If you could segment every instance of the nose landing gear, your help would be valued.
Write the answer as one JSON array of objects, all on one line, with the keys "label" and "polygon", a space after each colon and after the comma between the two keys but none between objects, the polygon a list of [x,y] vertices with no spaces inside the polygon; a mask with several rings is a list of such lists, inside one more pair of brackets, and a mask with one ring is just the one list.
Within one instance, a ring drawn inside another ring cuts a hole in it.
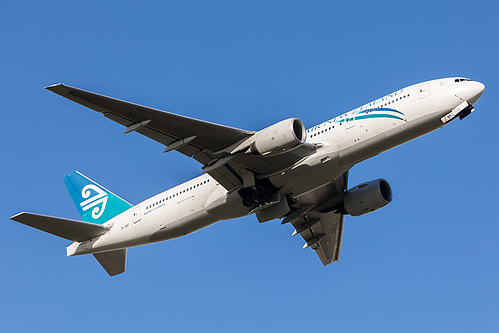
[{"label": "nose landing gear", "polygon": [[459,117],[460,121],[466,117],[474,111],[474,107],[466,101],[463,101],[463,102],[450,112],[448,114],[441,118],[442,123],[446,123]]}]

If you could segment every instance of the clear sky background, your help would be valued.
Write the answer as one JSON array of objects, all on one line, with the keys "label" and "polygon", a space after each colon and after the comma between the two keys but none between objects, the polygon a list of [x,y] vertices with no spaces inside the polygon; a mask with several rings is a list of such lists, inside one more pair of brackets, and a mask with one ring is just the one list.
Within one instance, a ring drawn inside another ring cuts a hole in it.
[{"label": "clear sky background", "polygon": [[[0,137],[2,156],[0,171],[2,239],[0,246],[0,332],[63,332],[168,330],[174,332],[228,331],[327,332],[490,332],[499,330],[498,241],[498,117],[499,45],[497,41],[499,6],[493,1],[156,1],[146,2],[108,1],[2,1],[0,5],[0,107],[2,114]],[[418,82],[449,76],[464,76],[485,83],[486,91],[470,117],[355,166],[350,172],[350,186],[376,178],[386,177],[395,193],[393,203],[378,211],[358,218],[346,217],[341,260],[324,268],[312,249],[302,250],[303,239],[291,236],[293,228],[276,220],[259,225],[254,216],[221,222],[183,238],[128,250],[127,272],[111,279],[92,255],[65,258],[69,242],[9,220],[10,216],[23,211],[80,219],[61,178],[76,169],[134,204],[200,174],[201,165],[179,153],[162,154],[163,146],[136,133],[122,135],[123,127],[42,87],[59,82],[168,111],[244,129],[258,130],[289,117],[298,117],[309,127],[399,89]]]}]

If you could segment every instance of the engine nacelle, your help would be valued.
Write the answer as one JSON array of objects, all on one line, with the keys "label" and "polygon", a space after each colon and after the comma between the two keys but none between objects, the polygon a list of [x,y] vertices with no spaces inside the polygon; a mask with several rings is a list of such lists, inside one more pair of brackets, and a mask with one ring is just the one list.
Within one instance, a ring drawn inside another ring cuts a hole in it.
[{"label": "engine nacelle", "polygon": [[353,216],[359,216],[374,211],[383,207],[392,201],[392,191],[390,186],[386,180],[382,179],[379,179],[361,184],[349,190],[348,190],[343,202],[343,206],[346,212]]},{"label": "engine nacelle", "polygon": [[306,141],[306,131],[302,122],[296,118],[291,118],[280,122],[266,128],[256,133],[254,141],[251,145],[251,152],[255,154],[259,154],[264,156],[269,155],[276,155],[297,148]]}]

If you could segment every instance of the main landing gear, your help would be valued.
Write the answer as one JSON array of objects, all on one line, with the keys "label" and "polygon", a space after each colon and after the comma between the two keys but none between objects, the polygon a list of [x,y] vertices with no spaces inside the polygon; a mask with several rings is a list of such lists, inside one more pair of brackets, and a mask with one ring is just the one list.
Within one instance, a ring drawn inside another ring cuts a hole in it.
[{"label": "main landing gear", "polygon": [[266,206],[279,200],[279,191],[267,178],[262,180],[257,180],[254,186],[243,188],[238,191],[239,195],[242,197],[244,206],[249,208],[250,212],[254,210],[261,207]]}]

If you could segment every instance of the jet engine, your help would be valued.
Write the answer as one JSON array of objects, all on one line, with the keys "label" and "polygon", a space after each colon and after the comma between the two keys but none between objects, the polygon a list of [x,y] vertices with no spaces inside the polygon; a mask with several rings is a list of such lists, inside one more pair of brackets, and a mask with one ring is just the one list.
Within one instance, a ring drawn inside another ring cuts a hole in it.
[{"label": "jet engine", "polygon": [[305,142],[306,138],[306,131],[302,121],[296,118],[291,118],[280,122],[266,128],[256,133],[254,141],[250,147],[252,153],[265,156],[272,155],[276,155],[297,148]]},{"label": "jet engine", "polygon": [[383,207],[392,201],[392,191],[390,186],[386,180],[382,179],[378,179],[358,185],[347,191],[343,201],[343,205],[345,212],[346,212],[353,216],[359,216],[374,211]]}]

